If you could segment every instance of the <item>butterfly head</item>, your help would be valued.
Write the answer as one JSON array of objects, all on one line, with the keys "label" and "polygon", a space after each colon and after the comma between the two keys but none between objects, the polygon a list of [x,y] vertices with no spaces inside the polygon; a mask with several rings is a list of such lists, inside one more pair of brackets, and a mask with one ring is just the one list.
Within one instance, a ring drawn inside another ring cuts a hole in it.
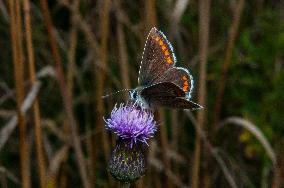
[{"label": "butterfly head", "polygon": [[134,90],[130,90],[129,92],[129,96],[131,100],[136,101],[138,98],[138,92],[135,88]]},{"label": "butterfly head", "polygon": [[129,96],[131,101],[132,101],[136,104],[140,106],[141,108],[145,109],[149,109],[150,107],[147,101],[141,96],[141,92],[143,89],[143,87],[138,87],[134,89],[129,91]]}]

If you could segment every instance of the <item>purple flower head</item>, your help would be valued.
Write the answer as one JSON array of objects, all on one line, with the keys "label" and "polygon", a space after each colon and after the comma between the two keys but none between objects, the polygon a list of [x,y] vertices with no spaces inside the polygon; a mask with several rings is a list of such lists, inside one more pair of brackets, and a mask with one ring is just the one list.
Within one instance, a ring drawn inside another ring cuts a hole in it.
[{"label": "purple flower head", "polygon": [[131,146],[137,142],[138,141],[145,143],[148,145],[147,142],[148,139],[154,136],[155,131],[157,130],[157,126],[152,112],[148,110],[142,109],[135,105],[131,104],[120,104],[120,105],[117,109],[117,105],[116,104],[113,110],[112,110],[110,118],[106,119],[105,120],[106,124],[106,128],[112,131],[120,138],[124,140],[130,140]]}]

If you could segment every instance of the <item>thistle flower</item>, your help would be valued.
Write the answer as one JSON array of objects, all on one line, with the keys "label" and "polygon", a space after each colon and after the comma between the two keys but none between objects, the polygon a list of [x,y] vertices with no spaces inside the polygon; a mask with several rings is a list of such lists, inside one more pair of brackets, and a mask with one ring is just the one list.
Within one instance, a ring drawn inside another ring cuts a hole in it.
[{"label": "thistle flower", "polygon": [[106,124],[106,128],[112,131],[120,138],[126,140],[130,140],[131,144],[131,148],[135,142],[136,144],[138,140],[139,141],[147,144],[147,140],[152,137],[153,137],[155,132],[157,129],[156,122],[154,121],[154,117],[151,111],[139,108],[138,106],[129,104],[130,105],[127,105],[121,104],[118,109],[116,104],[113,110],[112,110],[110,118],[105,120]]},{"label": "thistle flower", "polygon": [[109,162],[109,170],[112,176],[119,181],[125,183],[133,182],[141,177],[141,176],[145,174],[146,168],[146,158],[144,153],[145,149],[141,143],[134,144],[131,148],[128,141],[124,140],[118,140],[114,150],[113,150],[111,158]]},{"label": "thistle flower", "polygon": [[128,105],[121,104],[118,108],[115,106],[111,113],[110,119],[105,119],[107,129],[113,131],[118,137],[115,148],[112,153],[111,158],[109,162],[109,170],[113,177],[122,182],[126,183],[133,182],[145,174],[146,168],[145,145],[148,145],[147,142],[148,139],[154,136],[155,131],[157,130],[157,126],[152,113],[148,110],[142,109],[135,105],[131,104],[126,104]]}]

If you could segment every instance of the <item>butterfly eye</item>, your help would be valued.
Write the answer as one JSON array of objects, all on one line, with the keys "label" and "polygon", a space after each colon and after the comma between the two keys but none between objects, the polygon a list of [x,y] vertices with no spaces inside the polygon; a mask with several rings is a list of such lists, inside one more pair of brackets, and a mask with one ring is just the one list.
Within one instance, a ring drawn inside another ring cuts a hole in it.
[{"label": "butterfly eye", "polygon": [[133,98],[136,99],[137,99],[137,92],[135,90],[133,93]]},{"label": "butterfly eye", "polygon": [[130,98],[136,100],[137,98],[137,91],[133,90],[135,91],[129,91],[129,94]]}]

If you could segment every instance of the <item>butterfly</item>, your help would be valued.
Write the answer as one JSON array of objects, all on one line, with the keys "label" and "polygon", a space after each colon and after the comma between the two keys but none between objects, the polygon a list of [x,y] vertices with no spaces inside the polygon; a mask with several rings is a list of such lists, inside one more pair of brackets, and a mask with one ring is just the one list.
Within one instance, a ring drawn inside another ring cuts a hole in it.
[{"label": "butterfly", "polygon": [[149,108],[151,109],[159,107],[164,107],[182,109],[188,109],[193,110],[203,108],[202,106],[190,100],[194,82],[192,76],[187,69],[175,66],[176,62],[176,58],[172,46],[163,33],[154,27],[150,31],[146,40],[146,41],[139,70],[138,83],[138,87],[129,91],[130,99],[143,108]]}]

